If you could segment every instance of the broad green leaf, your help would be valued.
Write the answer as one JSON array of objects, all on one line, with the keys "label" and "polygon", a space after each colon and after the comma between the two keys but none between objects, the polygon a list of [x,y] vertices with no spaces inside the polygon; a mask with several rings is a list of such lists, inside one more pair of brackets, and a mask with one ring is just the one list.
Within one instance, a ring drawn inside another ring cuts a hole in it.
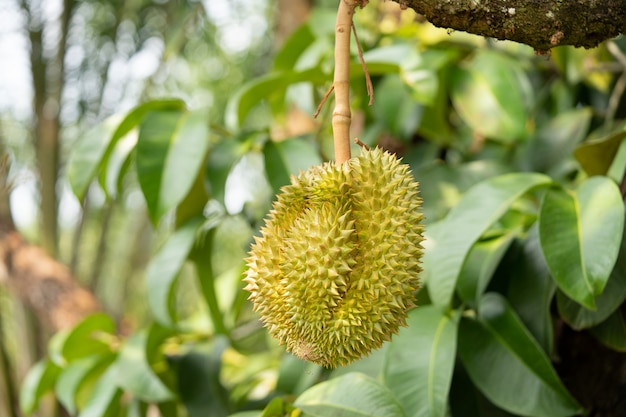
[{"label": "broad green leaf", "polygon": [[250,138],[242,141],[228,138],[220,141],[211,148],[208,157],[206,174],[210,187],[209,193],[211,197],[224,204],[225,188],[226,181],[232,168],[250,148]]},{"label": "broad green leaf", "polygon": [[214,417],[227,416],[230,408],[228,393],[220,381],[222,361],[222,354],[229,344],[228,339],[223,336],[217,337],[211,350],[197,349],[174,359],[178,383],[178,390],[180,394],[180,401],[184,404],[189,417],[199,417],[210,416]]},{"label": "broad green leaf", "polygon": [[461,322],[459,333],[459,354],[464,366],[473,382],[490,401],[509,412],[531,417],[548,417],[571,416],[580,412],[581,408],[566,390],[552,366],[548,357],[501,295],[493,293],[487,293],[480,302],[477,319],[464,318]]},{"label": "broad green leaf", "polygon": [[431,236],[425,255],[429,269],[427,283],[429,294],[434,304],[444,308],[449,304],[455,289],[458,278],[468,253],[474,244],[486,230],[506,212],[513,203],[525,193],[534,188],[551,184],[550,178],[544,175],[531,173],[516,173],[503,175],[482,182],[472,187],[452,209],[443,221],[436,236]]},{"label": "broad green leaf", "polygon": [[241,412],[238,412],[234,414],[229,415],[229,417],[263,417],[263,412],[261,411],[245,411]]},{"label": "broad green leaf", "polygon": [[138,129],[134,129],[121,139],[117,143],[111,150],[109,154],[107,166],[100,170],[99,179],[100,186],[108,197],[113,198],[122,193],[122,188],[125,176],[134,161],[133,154],[137,142],[138,134]]},{"label": "broad green leaf", "polygon": [[400,405],[389,390],[372,378],[359,373],[351,373],[316,385],[306,391],[297,398],[294,405],[310,416],[319,417],[400,417],[406,416]]},{"label": "broad green leaf", "polygon": [[151,259],[147,267],[146,276],[147,281],[148,301],[151,311],[157,321],[166,326],[173,326],[176,321],[174,304],[175,298],[175,291],[178,275],[188,256],[194,244],[198,232],[203,222],[201,218],[193,218],[173,233],[159,250]]},{"label": "broad green leaf", "polygon": [[61,368],[50,360],[43,360],[36,363],[29,371],[25,378],[20,391],[20,408],[24,414],[29,415],[36,411],[39,405],[39,402],[42,396],[52,390],[60,372]]},{"label": "broad green leaf", "polygon": [[78,199],[82,201],[89,186],[97,175],[102,160],[117,128],[121,122],[121,117],[117,115],[108,118],[88,131],[78,142],[70,157],[67,170],[67,175],[72,190]]},{"label": "broad green leaf", "polygon": [[453,417],[516,417],[491,403],[476,387],[472,382],[464,368],[460,364],[455,367],[449,397],[450,412]]},{"label": "broad green leaf", "polygon": [[139,124],[147,112],[159,110],[182,110],[185,106],[184,102],[174,99],[156,100],[139,105],[122,118],[114,115],[95,127],[79,140],[71,156],[68,165],[68,176],[73,192],[81,201],[87,189],[98,173],[107,171],[109,159],[119,140],[124,137]]},{"label": "broad green leaf", "polygon": [[380,85],[377,90],[376,99],[373,105],[373,113],[393,136],[405,141],[409,141],[415,133],[419,125],[422,114],[422,106],[413,99],[408,89],[397,75],[393,74],[385,77],[381,80]]},{"label": "broad green leaf", "polygon": [[299,395],[314,384],[319,378],[323,368],[313,363],[302,360],[291,354],[286,354],[282,357],[278,372],[278,379],[276,385],[276,391],[282,394]]},{"label": "broad green leaf", "polygon": [[226,108],[225,119],[226,125],[230,130],[235,131],[240,130],[250,110],[262,100],[268,100],[274,98],[284,92],[288,85],[300,82],[315,82],[322,83],[326,81],[326,77],[319,68],[311,68],[300,71],[286,71],[269,74],[250,81],[242,86],[232,97],[229,101]]},{"label": "broad green leaf", "polygon": [[509,233],[487,240],[477,242],[471,249],[460,273],[457,285],[457,292],[463,301],[476,304],[486,289],[495,271],[512,242],[514,237],[514,233]]},{"label": "broad green leaf", "polygon": [[85,389],[89,389],[88,385],[101,375],[115,359],[115,354],[109,354],[107,355],[94,355],[79,359],[71,363],[62,370],[57,380],[55,388],[55,392],[59,401],[67,410],[72,415],[76,414],[77,409],[77,405],[80,406],[78,395],[84,395]]},{"label": "broad green leaf", "polygon": [[551,189],[546,192],[539,215],[539,231],[542,250],[551,273],[560,289],[571,298],[589,309],[596,309],[594,298],[602,293],[616,261],[622,237],[624,218],[624,206],[619,189],[613,181],[606,177],[591,177],[581,184],[575,196],[562,189]]},{"label": "broad green leaf", "polygon": [[510,303],[522,321],[548,355],[553,350],[553,331],[551,306],[556,289],[556,285],[550,274],[539,243],[538,227],[535,223],[528,233],[526,240],[521,245],[516,245],[514,253],[502,260],[505,268],[501,272],[510,276],[507,298]]},{"label": "broad green leaf", "polygon": [[103,313],[97,313],[89,316],[69,331],[65,332],[61,332],[54,336],[50,343],[49,352],[52,360],[63,366],[68,363],[78,359],[96,354],[105,354],[111,352],[111,347],[108,342],[115,332],[115,324],[110,316]]},{"label": "broad green leaf", "polygon": [[524,170],[546,173],[554,176],[562,173],[564,163],[571,159],[571,155],[575,148],[583,139],[587,133],[593,111],[588,108],[578,108],[557,115],[540,128],[528,141],[525,145],[523,154],[524,160],[520,162]]},{"label": "broad green leaf", "polygon": [[599,325],[590,329],[590,332],[603,344],[611,349],[620,352],[626,352],[626,321],[622,312],[618,310],[613,313],[610,317]]},{"label": "broad green leaf", "polygon": [[142,122],[136,149],[136,162],[138,179],[153,223],[157,223],[161,217],[180,203],[186,196],[193,184],[202,166],[209,148],[208,125],[205,113],[185,113],[168,111],[170,112],[149,112]]},{"label": "broad green leaf", "polygon": [[96,384],[85,406],[77,417],[119,417],[120,399],[123,393],[117,383],[118,377],[118,366],[114,364],[108,368],[106,372],[102,375]]},{"label": "broad green leaf", "polygon": [[387,350],[383,376],[384,382],[401,404],[407,416],[424,417],[445,417],[449,391],[456,354],[458,319],[451,318],[444,314],[436,306],[430,305],[411,310],[407,322],[408,327],[401,329],[398,335],[394,337]]},{"label": "broad green leaf", "polygon": [[620,307],[626,298],[626,239],[623,239],[621,244],[618,258],[604,290],[595,300],[597,307],[595,311],[587,309],[569,298],[560,291],[557,294],[557,304],[560,315],[573,329],[580,330],[592,327],[601,323]]},{"label": "broad green leaf", "polygon": [[157,354],[156,350],[159,348],[150,337],[154,326],[147,330],[143,330],[129,337],[121,348],[116,364],[116,368],[118,369],[116,382],[121,387],[128,391],[141,400],[148,402],[163,402],[173,399],[174,395],[170,390],[156,374],[152,367],[152,358]]},{"label": "broad green leaf", "polygon": [[626,132],[619,132],[604,138],[584,143],[577,147],[574,152],[574,156],[586,173],[590,176],[607,174],[624,138],[626,137]]},{"label": "broad green leaf", "polygon": [[483,49],[479,51],[470,63],[453,71],[451,82],[452,89],[451,94],[453,104],[463,120],[477,132],[489,138],[509,142],[525,138],[530,97],[532,96],[532,89],[526,74],[521,69],[518,62],[496,52]]},{"label": "broad green leaf", "polygon": [[309,24],[304,24],[294,31],[285,42],[274,58],[274,70],[279,71],[287,71],[295,67],[301,54],[316,40]]},{"label": "broad green leaf", "polygon": [[322,161],[317,151],[311,142],[300,138],[294,138],[278,142],[268,141],[263,150],[265,161],[265,168],[269,182],[276,193],[279,193],[281,187],[290,183],[290,175],[296,175],[301,171],[306,170],[312,166],[320,164]]}]

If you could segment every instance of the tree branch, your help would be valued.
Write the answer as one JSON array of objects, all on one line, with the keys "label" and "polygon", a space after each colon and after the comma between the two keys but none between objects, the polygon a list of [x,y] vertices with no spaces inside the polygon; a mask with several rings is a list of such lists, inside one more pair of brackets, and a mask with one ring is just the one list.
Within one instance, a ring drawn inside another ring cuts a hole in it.
[{"label": "tree branch", "polygon": [[626,0],[394,0],[404,6],[408,6],[423,16],[436,26],[469,32],[474,34],[504,40],[511,40],[529,45],[542,53],[558,45],[571,45],[579,47],[591,48],[597,46],[600,42],[626,32]]}]

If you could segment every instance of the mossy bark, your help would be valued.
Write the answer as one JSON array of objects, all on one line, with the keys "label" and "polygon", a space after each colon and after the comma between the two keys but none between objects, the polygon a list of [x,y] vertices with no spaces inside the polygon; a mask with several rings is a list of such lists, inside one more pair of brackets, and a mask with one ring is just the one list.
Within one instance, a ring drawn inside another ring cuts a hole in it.
[{"label": "mossy bark", "polygon": [[413,9],[438,27],[449,28],[503,40],[511,40],[529,45],[542,53],[558,45],[570,45],[589,48],[597,46],[602,41],[616,36],[626,31],[626,0],[393,0]]}]

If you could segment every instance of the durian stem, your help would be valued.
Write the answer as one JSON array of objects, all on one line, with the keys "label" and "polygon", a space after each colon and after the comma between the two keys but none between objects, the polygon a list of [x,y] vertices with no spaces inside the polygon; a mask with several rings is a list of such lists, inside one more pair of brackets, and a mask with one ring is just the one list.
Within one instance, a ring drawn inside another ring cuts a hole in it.
[{"label": "durian stem", "polygon": [[335,94],[335,106],[333,111],[332,120],[335,158],[337,163],[342,163],[350,159],[351,155],[350,146],[350,128],[351,122],[350,99],[350,90],[349,86],[350,78],[350,42],[352,21],[356,6],[360,4],[360,0],[339,0],[339,4],[336,22],[335,35],[335,66],[333,83]]}]

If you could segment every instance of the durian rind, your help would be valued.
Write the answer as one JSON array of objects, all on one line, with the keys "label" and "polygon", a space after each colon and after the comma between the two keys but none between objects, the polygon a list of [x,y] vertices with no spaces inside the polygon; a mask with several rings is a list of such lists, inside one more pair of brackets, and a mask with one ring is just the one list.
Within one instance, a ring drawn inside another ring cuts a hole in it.
[{"label": "durian rind", "polygon": [[250,252],[247,275],[244,279],[255,309],[271,335],[297,356],[330,368],[347,364],[378,348],[406,323],[407,310],[414,307],[414,293],[420,286],[420,260],[422,252],[423,217],[417,184],[408,167],[390,153],[376,149],[363,151],[361,155],[341,164],[326,163],[302,172],[283,188]]}]

